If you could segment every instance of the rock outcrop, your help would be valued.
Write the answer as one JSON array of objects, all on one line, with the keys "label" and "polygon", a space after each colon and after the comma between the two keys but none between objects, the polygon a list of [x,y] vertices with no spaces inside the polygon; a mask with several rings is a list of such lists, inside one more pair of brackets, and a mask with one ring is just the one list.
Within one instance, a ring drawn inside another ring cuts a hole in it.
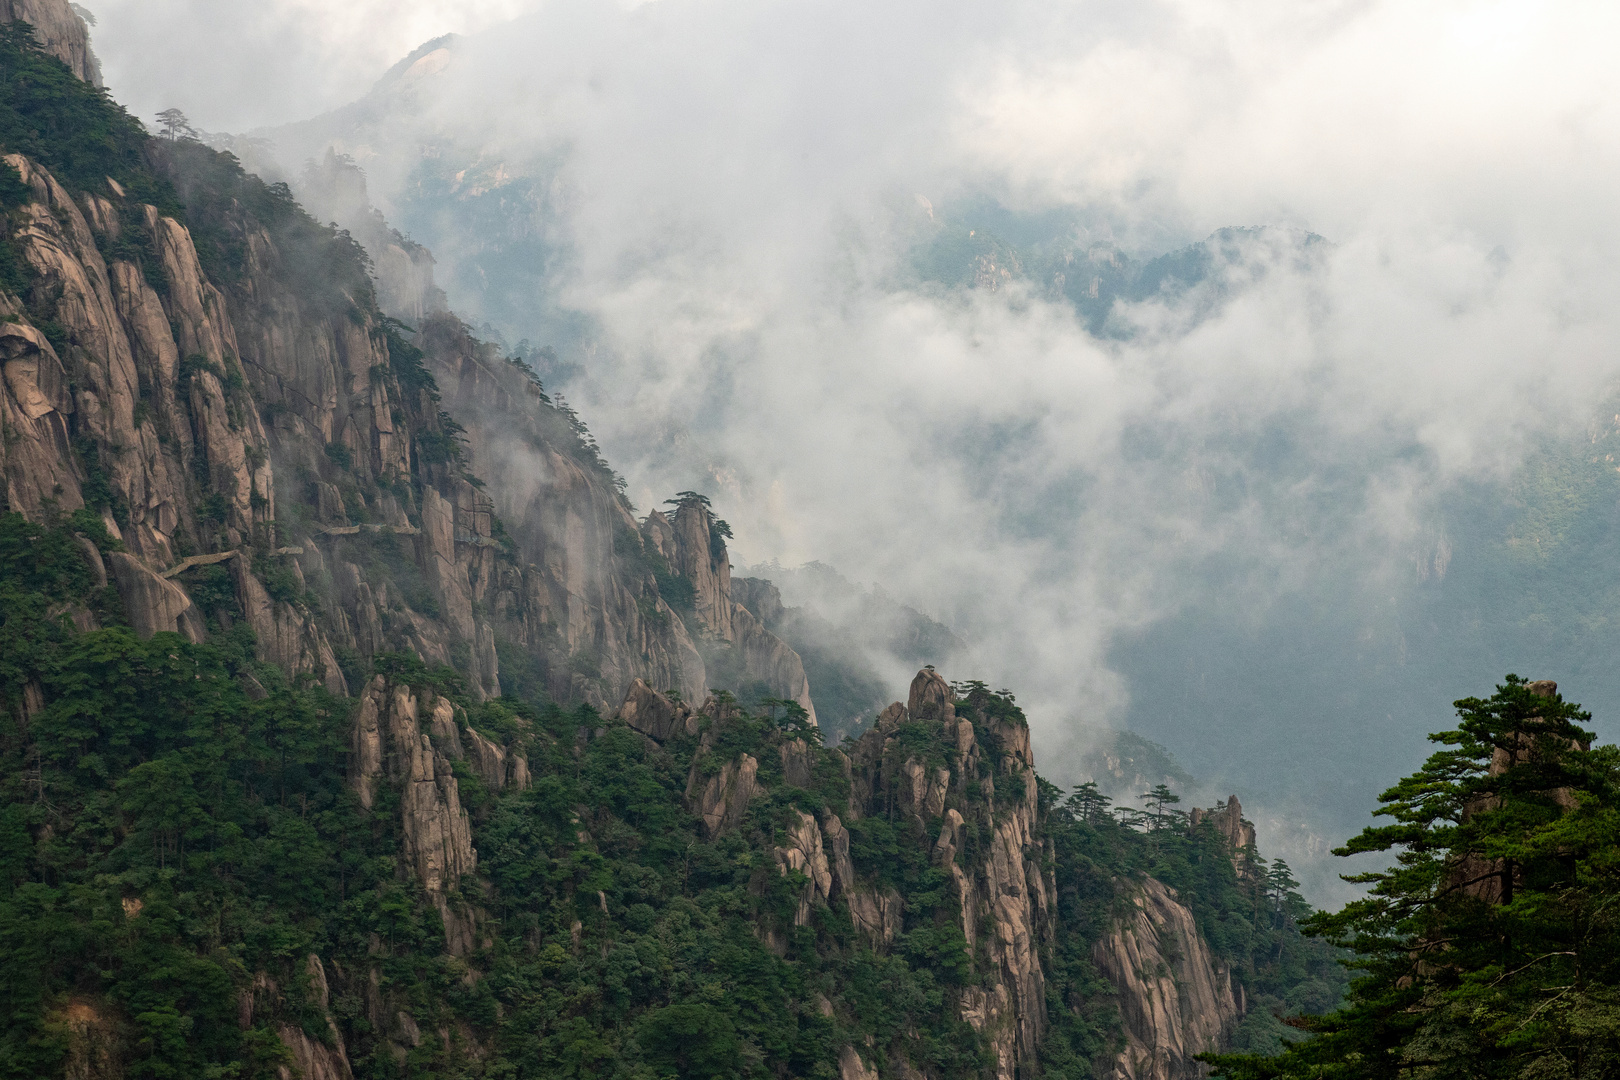
[{"label": "rock outcrop", "polygon": [[[882,816],[911,832],[949,875],[968,962],[977,974],[956,1001],[960,1017],[986,1036],[995,1053],[997,1078],[1010,1080],[1033,1067],[1046,1024],[1045,978],[1040,951],[1051,941],[1055,886],[1044,866],[1046,854],[1039,833],[1036,781],[1027,725],[1005,698],[970,698],[971,715],[958,716],[953,689],[933,670],[924,670],[912,682],[908,704],[893,703],[847,756],[833,750],[849,781],[848,813],[857,818]],[[838,814],[828,811],[819,819],[794,809],[772,852],[779,871],[804,876],[794,922],[805,925],[817,904],[844,904],[856,929],[878,950],[892,945],[905,922],[904,898],[893,888],[860,878],[851,856],[849,831]],[[712,718],[693,761],[686,801],[711,837],[739,827],[750,804],[768,793],[759,780],[760,760],[746,752],[724,762],[713,757],[725,717]],[[782,759],[782,782],[801,787],[811,781],[808,745],[784,734],[771,750]],[[900,739],[900,727],[927,730],[938,753],[919,751],[917,738]],[[700,723],[717,704],[712,701],[699,710]],[[634,707],[638,714],[651,715],[644,700]]]},{"label": "rock outcrop", "polygon": [[79,78],[95,86],[103,85],[100,65],[89,44],[89,29],[84,19],[77,14],[68,0],[0,0],[0,23],[25,22],[34,28],[36,39],[47,52],[61,60]]},{"label": "rock outcrop", "polygon": [[[963,1019],[989,1033],[997,1055],[998,1076],[1008,1080],[1032,1064],[1045,1029],[1045,979],[1038,951],[1050,939],[1055,885],[1042,869],[1044,851],[1038,840],[1037,784],[1028,726],[1021,718],[1003,715],[987,700],[969,716],[957,715],[950,685],[930,669],[914,678],[903,718],[892,705],[879,727],[862,738],[856,752],[857,761],[878,760],[902,806],[920,823],[944,816],[934,850],[936,860],[952,873],[970,956],[983,951],[991,967],[989,980],[963,996]],[[892,733],[904,721],[937,724],[946,744],[955,749],[943,765],[901,755]],[[989,830],[989,847],[973,860],[961,859],[961,817]],[[980,941],[980,925],[991,927],[986,940]],[[980,797],[974,800],[968,788],[977,783]]]},{"label": "rock outcrop", "polygon": [[1207,820],[1225,840],[1231,853],[1233,864],[1240,877],[1252,877],[1255,871],[1251,857],[1255,851],[1256,835],[1253,823],[1244,818],[1241,804],[1237,796],[1233,796],[1211,809],[1194,808],[1189,815],[1189,822],[1194,828]]},{"label": "rock outcrop", "polygon": [[759,762],[752,756],[744,752],[736,760],[725,762],[714,773],[707,773],[700,766],[706,759],[695,762],[686,793],[688,803],[701,819],[705,833],[711,839],[736,828],[742,821],[750,802],[763,791],[757,780]]},{"label": "rock outcrop", "polygon": [[814,905],[819,902],[824,904],[831,899],[833,887],[832,871],[824,849],[822,831],[813,817],[801,811],[793,811],[795,817],[787,832],[787,845],[774,848],[773,855],[779,867],[785,872],[792,871],[802,874],[807,880],[795,916],[795,925],[803,926],[809,922]]},{"label": "rock outcrop", "polygon": [[105,564],[110,570],[131,625],[140,636],[149,637],[158,632],[181,632],[194,642],[201,642],[206,636],[206,629],[190,598],[182,588],[154,573],[136,558],[123,552],[111,552],[106,555]]},{"label": "rock outcrop", "polygon": [[403,856],[444,920],[447,947],[453,955],[465,955],[474,949],[474,925],[471,913],[456,900],[461,876],[476,870],[477,854],[472,845],[470,823],[460,801],[458,784],[449,760],[421,730],[421,715],[425,710],[439,724],[439,711],[448,710],[450,704],[432,697],[421,698],[407,686],[395,685],[378,675],[364,691],[354,729],[352,784],[366,809],[374,805],[379,784],[387,782],[399,785]]},{"label": "rock outcrop", "polygon": [[699,732],[697,717],[690,708],[651,688],[642,679],[636,679],[632,683],[618,714],[629,726],[661,743],[681,734],[696,736]]},{"label": "rock outcrop", "polygon": [[[923,670],[912,682],[907,704],[893,703],[851,752],[853,800],[864,816],[882,811],[908,818],[914,829],[932,839],[933,860],[950,874],[967,950],[983,977],[962,993],[961,1017],[987,1036],[996,1054],[997,1077],[1008,1080],[1033,1067],[1046,1024],[1045,979],[1040,950],[1051,940],[1055,884],[1044,869],[1045,852],[1039,837],[1036,776],[1027,723],[996,699],[971,700],[970,713],[959,716],[951,686],[933,670]],[[896,732],[903,724],[924,724],[946,749],[942,757],[927,760],[905,749]],[[983,840],[971,854],[965,841],[968,823]],[[885,916],[882,903],[873,903],[874,912],[850,913],[857,919]]]},{"label": "rock outcrop", "polygon": [[1166,886],[1151,878],[1144,878],[1134,892],[1130,910],[1092,950],[1097,970],[1116,987],[1127,1044],[1109,1069],[1098,1072],[1102,1080],[1194,1080],[1207,1074],[1195,1054],[1219,1049],[1241,1012],[1229,972],[1216,964],[1190,912]]},{"label": "rock outcrop", "polygon": [[710,647],[715,666],[734,673],[739,684],[763,685],[772,696],[797,702],[815,724],[815,709],[801,656],[766,627],[743,600],[752,599],[759,586],[750,581],[742,599],[734,596],[730,562],[721,525],[704,501],[694,498],[683,499],[671,517],[654,510],[641,525],[644,546],[692,588],[692,609],[699,638]]},{"label": "rock outcrop", "polygon": [[308,1007],[324,1020],[326,1038],[312,1038],[301,1023],[291,1022],[285,1018],[288,1011],[282,988],[265,972],[259,972],[243,990],[238,1005],[238,1023],[244,1031],[269,1017],[278,1037],[291,1055],[295,1067],[277,1065],[277,1075],[282,1080],[352,1080],[353,1074],[344,1039],[330,1008],[331,991],[325,966],[318,955],[308,955],[295,979],[303,982]]}]

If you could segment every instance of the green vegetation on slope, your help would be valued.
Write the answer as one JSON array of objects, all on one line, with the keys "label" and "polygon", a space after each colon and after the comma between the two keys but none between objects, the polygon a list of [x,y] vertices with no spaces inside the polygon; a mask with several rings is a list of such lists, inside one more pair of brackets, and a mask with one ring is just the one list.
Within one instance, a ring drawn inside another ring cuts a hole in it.
[{"label": "green vegetation on slope", "polygon": [[[13,1019],[0,1038],[0,1076],[49,1075],[60,1070],[74,1038],[64,1016],[88,1008],[114,1036],[131,1076],[269,1075],[287,1060],[280,1025],[329,1039],[303,959],[315,953],[327,963],[334,1015],[358,1076],[833,1076],[840,1046],[905,1044],[912,1061],[941,1077],[983,1076],[990,1064],[983,1038],[957,1018],[956,997],[984,968],[966,952],[944,871],[932,863],[928,837],[880,813],[849,824],[856,870],[905,898],[904,926],[891,950],[870,949],[841,905],[816,908],[808,926],[793,925],[802,876],[782,873],[770,854],[797,811],[847,810],[849,783],[831,751],[814,750],[809,787],[787,785],[776,746],[797,733],[789,708],[752,717],[723,706],[699,773],[751,751],[769,795],[750,804],[743,826],[711,842],[682,799],[698,739],[683,736],[660,748],[621,724],[547,703],[463,700],[452,673],[429,673],[412,657],[376,657],[375,671],[459,699],[473,728],[527,756],[535,781],[527,791],[489,791],[472,771],[456,767],[480,856],[479,877],[462,882],[487,946],[470,958],[447,957],[440,917],[404,868],[396,790],[385,787],[368,813],[347,784],[352,705],[254,662],[241,631],[199,646],[167,633],[142,642],[120,627],[76,633],[68,620],[97,597],[82,548],[65,528],[44,529],[13,515],[0,520],[0,611],[7,664],[0,668],[0,1004]],[[1215,947],[1253,988],[1287,994],[1315,969],[1262,891],[1239,882],[1221,838],[1165,820],[1143,833],[1073,802],[1049,814],[1060,893],[1060,941],[1053,958],[1048,1074],[1083,1077],[1115,1031],[1109,991],[1090,966],[1090,946],[1107,923],[1120,876],[1151,870],[1181,889]],[[398,1052],[367,1013],[369,971],[421,1028],[449,1034]],[[968,715],[1017,715],[1012,701],[968,683],[959,707]],[[929,723],[914,722],[899,733],[906,752],[945,753]],[[248,1027],[241,1024],[243,996],[257,1002]]]},{"label": "green vegetation on slope", "polygon": [[[258,1075],[281,1059],[275,1036],[237,1024],[237,1002],[245,973],[349,935],[408,926],[424,945],[431,944],[404,889],[392,881],[392,838],[358,815],[342,781],[342,734],[349,703],[328,699],[320,690],[287,686],[275,669],[252,662],[250,643],[234,637],[199,647],[172,633],[141,641],[123,627],[76,633],[70,616],[98,603],[86,556],[65,528],[43,529],[13,514],[0,519],[0,701],[0,1009],[9,1019],[0,1035],[0,1076],[42,1076],[59,1072],[69,1037],[60,1012],[77,995],[91,995],[122,1017],[131,1076],[201,1076],[225,1062],[241,1062],[243,1075]],[[258,701],[248,694],[249,678],[268,692]]]},{"label": "green vegetation on slope", "polygon": [[[1096,981],[1090,966],[1091,947],[1115,916],[1119,883],[1145,873],[1175,889],[1179,900],[1193,912],[1200,932],[1216,958],[1230,970],[1251,1008],[1234,1034],[1235,1046],[1262,1054],[1279,1050],[1286,1036],[1301,1037],[1283,1026],[1278,1017],[1321,1013],[1339,1002],[1347,981],[1338,949],[1302,937],[1297,926],[1310,912],[1284,862],[1269,866],[1255,852],[1235,862],[1229,845],[1208,816],[1196,824],[1173,807],[1174,796],[1161,786],[1158,797],[1168,796],[1155,813],[1109,807],[1110,799],[1089,782],[1051,809],[1044,825],[1054,842],[1058,872],[1060,938],[1053,958],[1055,993],[1064,1008],[1053,1008],[1054,1034],[1045,1050],[1048,1065],[1097,1052],[1099,1026]],[[1055,788],[1042,791],[1055,800]]]},{"label": "green vegetation on slope", "polygon": [[138,201],[157,205],[165,214],[178,209],[173,191],[152,169],[146,155],[149,137],[142,124],[113,101],[105,89],[94,87],[78,79],[63,63],[39,50],[31,26],[13,22],[0,25],[0,146],[8,153],[20,153],[45,165],[60,182],[73,189],[107,195],[109,177]]}]

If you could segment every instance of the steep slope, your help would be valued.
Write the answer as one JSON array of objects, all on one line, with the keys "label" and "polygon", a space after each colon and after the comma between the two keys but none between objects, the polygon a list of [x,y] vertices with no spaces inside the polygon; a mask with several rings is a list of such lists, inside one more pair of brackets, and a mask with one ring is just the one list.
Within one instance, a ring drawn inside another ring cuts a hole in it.
[{"label": "steep slope", "polygon": [[951,670],[971,666],[969,646],[949,628],[876,589],[869,591],[851,582],[825,564],[813,563],[792,569],[773,563],[744,569],[746,576],[732,580],[735,597],[766,627],[799,653],[816,694],[819,723],[828,731],[830,743],[865,730],[914,669],[928,664]]},{"label": "steep slope", "polygon": [[1194,1055],[1223,1045],[1242,1012],[1229,971],[1216,962],[1199,932],[1193,914],[1161,883],[1149,877],[1130,898],[1130,908],[1093,951],[1098,970],[1117,989],[1127,1043],[1109,1070],[1098,1072],[1109,1080],[1194,1080],[1205,1072]]},{"label": "steep slope", "polygon": [[[1230,1019],[1214,994],[1175,995],[1119,957],[1177,956],[1189,985],[1299,980],[1270,958],[1307,956],[1287,921],[1260,935],[1271,901],[1235,871],[1230,844],[1210,821],[1148,835],[1077,811],[1037,778],[1028,727],[1011,696],[923,671],[858,742],[824,749],[802,663],[733,593],[724,522],[693,492],[638,522],[576,415],[447,314],[407,327],[379,313],[363,249],[236,165],[198,144],[158,142],[63,66],[9,33],[0,42],[5,153],[0,412],[0,980],[0,1072],[7,1075],[606,1076],[1078,1077],[1170,1046],[1174,1064],[1224,1038]],[[1160,924],[1130,914],[1133,896],[1154,896]]]},{"label": "steep slope", "polygon": [[[230,617],[246,618],[260,639],[260,657],[344,693],[374,653],[408,649],[435,665],[454,666],[478,696],[499,696],[501,654],[558,698],[616,702],[635,677],[702,699],[709,681],[688,630],[662,599],[640,549],[639,527],[576,417],[555,405],[532,379],[473,340],[455,319],[438,315],[417,335],[377,313],[364,253],[347,235],[320,228],[279,188],[267,188],[229,161],[192,143],[150,143],[124,122],[149,164],[128,166],[147,186],[186,206],[183,215],[142,202],[109,173],[89,190],[71,191],[37,162],[14,154],[8,161],[22,182],[7,239],[20,264],[17,300],[8,300],[6,420],[6,506],[37,519],[90,507],[128,551],[112,568],[136,626],[200,634],[220,613],[189,603],[185,590],[231,574]],[[812,706],[798,657],[760,627],[721,620],[714,633],[744,654],[735,674]],[[730,605],[727,578],[708,590],[713,604]],[[501,505],[485,494],[485,466]]]}]

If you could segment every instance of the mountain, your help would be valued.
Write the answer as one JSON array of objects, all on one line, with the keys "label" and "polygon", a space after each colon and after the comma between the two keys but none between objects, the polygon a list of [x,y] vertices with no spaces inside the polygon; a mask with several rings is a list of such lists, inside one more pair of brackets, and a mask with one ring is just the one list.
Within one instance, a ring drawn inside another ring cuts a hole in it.
[{"label": "mountain", "polygon": [[733,582],[723,523],[695,491],[638,520],[581,420],[533,374],[426,301],[414,327],[382,311],[378,278],[430,266],[420,249],[387,267],[346,231],[317,223],[290,194],[196,141],[155,139],[88,81],[77,46],[12,21],[0,28],[0,357],[0,1010],[0,1075],[65,1077],[726,1076],[950,1077],[1087,1076],[1166,1080],[1200,1075],[1199,1050],[1276,1045],[1276,1013],[1329,1008],[1345,983],[1332,951],[1297,932],[1303,901],[1262,863],[1236,800],[1205,814],[1111,815],[1095,792],[1067,797],[1037,776],[1028,723],[1011,695],[923,669],[859,738],[825,748],[805,662],[766,623],[760,582]]}]

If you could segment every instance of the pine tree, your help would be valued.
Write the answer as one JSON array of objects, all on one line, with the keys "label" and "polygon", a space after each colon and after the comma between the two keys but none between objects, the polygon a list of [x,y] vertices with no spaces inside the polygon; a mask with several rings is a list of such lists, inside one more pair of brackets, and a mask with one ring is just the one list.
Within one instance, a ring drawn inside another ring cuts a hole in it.
[{"label": "pine tree", "polygon": [[200,135],[190,123],[184,112],[177,108],[170,108],[157,114],[156,118],[161,126],[161,135],[171,141],[197,141]]},{"label": "pine tree", "polygon": [[1067,802],[1067,807],[1076,819],[1094,826],[1108,816],[1111,799],[1101,793],[1095,781],[1089,781],[1075,787]]},{"label": "pine tree", "polygon": [[1531,684],[1510,674],[1491,698],[1459,700],[1457,729],[1430,736],[1445,748],[1381,797],[1379,813],[1395,823],[1368,828],[1335,854],[1394,853],[1392,867],[1346,878],[1369,887],[1367,895],[1336,913],[1311,916],[1304,929],[1355,952],[1351,967],[1360,972],[1345,1006],[1325,1017],[1304,1022],[1316,1035],[1275,1058],[1212,1056],[1218,1075],[1237,1080],[1262,1077],[1405,1078],[1609,1077],[1620,1074],[1620,751],[1612,745],[1589,750],[1592,734],[1577,725],[1591,715],[1557,695],[1551,684]]},{"label": "pine tree", "polygon": [[1167,785],[1161,783],[1141,795],[1142,800],[1148,806],[1152,832],[1157,833],[1162,831],[1179,816],[1179,812],[1169,809],[1180,802],[1180,797],[1170,790]]}]

